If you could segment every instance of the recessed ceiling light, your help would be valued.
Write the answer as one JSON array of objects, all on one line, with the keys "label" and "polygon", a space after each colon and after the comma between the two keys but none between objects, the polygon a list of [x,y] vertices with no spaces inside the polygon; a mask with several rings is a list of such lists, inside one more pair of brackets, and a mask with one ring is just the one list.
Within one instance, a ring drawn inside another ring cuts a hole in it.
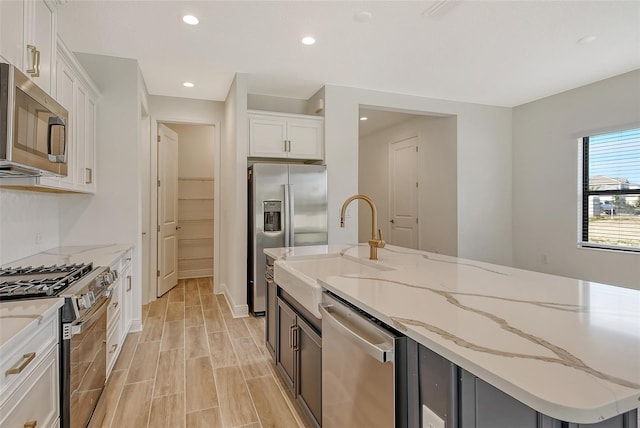
[{"label": "recessed ceiling light", "polygon": [[186,15],[182,18],[184,22],[190,25],[197,25],[199,22],[198,18],[192,15]]},{"label": "recessed ceiling light", "polygon": [[590,36],[586,36],[580,39],[579,39],[577,43],[582,44],[589,44],[596,40],[597,38],[597,37],[593,35],[588,35]]},{"label": "recessed ceiling light", "polygon": [[362,121],[365,121],[369,119],[367,118],[369,117],[364,116],[360,117],[361,122]]},{"label": "recessed ceiling light", "polygon": [[185,82],[184,81],[183,86],[189,88],[193,88],[195,86],[194,83],[190,82]]},{"label": "recessed ceiling light", "polygon": [[305,45],[312,45],[316,43],[316,41],[314,37],[310,36],[306,36],[301,39],[301,43]]}]

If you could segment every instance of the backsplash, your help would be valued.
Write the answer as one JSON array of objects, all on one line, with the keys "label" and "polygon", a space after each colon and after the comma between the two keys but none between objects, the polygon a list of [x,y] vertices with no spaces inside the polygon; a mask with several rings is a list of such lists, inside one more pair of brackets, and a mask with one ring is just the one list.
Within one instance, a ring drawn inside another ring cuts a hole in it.
[{"label": "backsplash", "polygon": [[59,246],[59,233],[58,194],[0,189],[0,266],[18,259]]}]

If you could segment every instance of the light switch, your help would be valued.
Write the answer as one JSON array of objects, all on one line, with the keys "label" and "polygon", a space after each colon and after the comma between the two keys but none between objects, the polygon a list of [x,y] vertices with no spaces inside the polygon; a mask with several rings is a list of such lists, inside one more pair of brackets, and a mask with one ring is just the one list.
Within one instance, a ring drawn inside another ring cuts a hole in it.
[{"label": "light switch", "polygon": [[422,428],[445,428],[445,421],[442,419],[430,409],[425,405],[423,405],[422,418]]}]

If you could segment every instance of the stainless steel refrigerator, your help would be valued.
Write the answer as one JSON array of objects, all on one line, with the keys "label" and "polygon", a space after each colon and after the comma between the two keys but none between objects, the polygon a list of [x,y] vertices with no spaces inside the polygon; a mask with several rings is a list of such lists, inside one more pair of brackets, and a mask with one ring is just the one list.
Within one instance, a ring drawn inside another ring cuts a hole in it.
[{"label": "stainless steel refrigerator", "polygon": [[327,244],[327,189],[326,166],[294,164],[278,164],[256,163],[249,168],[248,175],[248,267],[247,276],[248,288],[247,292],[249,309],[254,315],[263,315],[266,308],[265,294],[266,290],[265,273],[266,258],[263,252],[264,248],[286,247]]}]

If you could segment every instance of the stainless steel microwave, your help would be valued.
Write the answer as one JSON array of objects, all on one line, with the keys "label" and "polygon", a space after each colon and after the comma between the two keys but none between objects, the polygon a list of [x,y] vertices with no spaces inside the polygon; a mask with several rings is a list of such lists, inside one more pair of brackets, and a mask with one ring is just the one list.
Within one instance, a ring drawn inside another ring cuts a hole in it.
[{"label": "stainless steel microwave", "polygon": [[68,112],[50,96],[29,79],[13,65],[0,62],[0,177],[38,176],[42,175],[67,176],[67,134]]}]

